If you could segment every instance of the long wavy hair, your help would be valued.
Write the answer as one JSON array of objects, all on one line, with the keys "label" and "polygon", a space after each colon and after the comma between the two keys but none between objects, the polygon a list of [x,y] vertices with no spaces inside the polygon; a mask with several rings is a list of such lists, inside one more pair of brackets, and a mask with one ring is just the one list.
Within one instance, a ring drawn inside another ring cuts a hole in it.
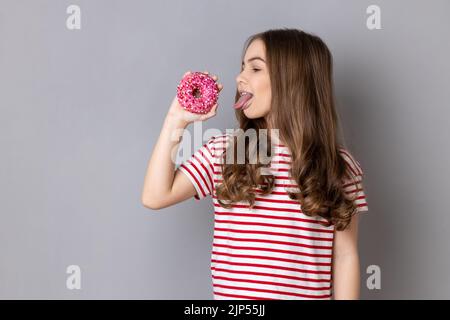
[{"label": "long wavy hair", "polygon": [[[333,65],[332,56],[327,46],[318,36],[296,29],[274,29],[252,35],[245,42],[242,54],[242,59],[248,47],[256,38],[264,41],[271,86],[271,109],[267,118],[248,119],[241,109],[235,111],[239,126],[239,134],[233,134],[234,161],[230,163],[223,161],[221,165],[223,181],[216,186],[216,194],[219,204],[225,208],[230,208],[234,202],[247,201],[252,209],[256,195],[254,188],[260,188],[262,195],[270,194],[274,186],[275,177],[270,174],[263,174],[261,168],[268,166],[260,163],[250,163],[249,159],[254,151],[249,145],[250,141],[245,138],[245,163],[241,164],[236,161],[238,140],[242,134],[251,129],[255,130],[257,140],[261,129],[268,129],[267,120],[271,123],[270,127],[278,129],[279,137],[289,149],[291,157],[291,164],[289,174],[298,186],[298,191],[286,190],[290,198],[299,201],[303,214],[312,217],[318,217],[320,222],[327,226],[334,225],[337,230],[344,230],[349,225],[351,218],[357,211],[357,205],[344,189],[344,181],[358,182],[339,150],[344,147],[343,136],[338,134],[341,130],[336,110],[333,83]],[[264,136],[270,146],[272,142],[270,134]],[[239,93],[236,89],[235,102],[239,99]],[[270,147],[266,155],[272,158]],[[231,150],[224,150],[223,157]]]}]

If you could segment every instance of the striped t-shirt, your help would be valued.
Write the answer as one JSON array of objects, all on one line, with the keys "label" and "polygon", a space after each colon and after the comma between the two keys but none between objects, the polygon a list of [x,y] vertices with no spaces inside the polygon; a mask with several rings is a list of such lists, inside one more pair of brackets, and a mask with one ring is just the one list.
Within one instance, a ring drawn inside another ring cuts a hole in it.
[{"label": "striped t-shirt", "polygon": [[[216,198],[215,185],[222,182],[221,169],[221,154],[229,144],[232,134],[227,133],[212,137],[188,159],[179,166],[180,170],[187,175],[197,191],[196,201],[211,195],[214,206],[214,229],[211,256],[211,270],[214,299],[332,299],[332,255],[334,232],[334,225],[327,227],[318,222],[326,219],[319,217],[310,217],[303,214],[299,202],[289,198],[285,188],[299,190],[294,180],[289,179],[290,153],[287,145],[275,144],[270,167],[275,179],[272,194],[258,196],[259,188],[254,189],[257,195],[255,205],[252,210],[247,202],[234,203],[230,209],[222,208]],[[368,206],[362,185],[363,172],[361,166],[348,151],[342,148],[340,151],[358,182],[356,185],[350,182],[345,184],[346,193],[357,194],[356,202],[359,212],[368,211]]]}]

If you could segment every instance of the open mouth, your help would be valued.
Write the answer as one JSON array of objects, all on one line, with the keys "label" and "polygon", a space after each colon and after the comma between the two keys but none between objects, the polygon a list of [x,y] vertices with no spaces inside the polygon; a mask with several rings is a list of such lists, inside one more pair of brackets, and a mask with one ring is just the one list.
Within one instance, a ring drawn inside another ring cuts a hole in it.
[{"label": "open mouth", "polygon": [[242,107],[242,110],[244,110],[248,108],[249,108],[250,105],[253,99],[251,97],[248,101],[247,99],[247,103],[246,101]]},{"label": "open mouth", "polygon": [[236,109],[243,109],[247,108],[249,104],[248,102],[253,98],[253,94],[248,92],[244,92],[246,93],[243,93],[235,104],[234,107]]}]

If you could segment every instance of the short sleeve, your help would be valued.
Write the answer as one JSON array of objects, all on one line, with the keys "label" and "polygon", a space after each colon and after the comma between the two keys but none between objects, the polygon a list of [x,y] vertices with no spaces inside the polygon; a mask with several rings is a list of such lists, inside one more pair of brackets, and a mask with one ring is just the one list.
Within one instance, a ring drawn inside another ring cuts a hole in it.
[{"label": "short sleeve", "polygon": [[214,183],[214,145],[215,137],[212,137],[201,147],[192,154],[189,159],[188,159],[179,165],[178,169],[186,175],[196,189],[197,193],[194,197],[196,200],[200,200],[213,193]]},{"label": "short sleeve", "polygon": [[355,197],[355,203],[357,206],[357,212],[365,212],[369,210],[365,192],[363,182],[364,173],[361,165],[353,156],[348,150],[341,149],[341,154],[347,164],[348,171],[353,179],[346,178],[343,183],[344,183],[344,190],[351,198]]}]

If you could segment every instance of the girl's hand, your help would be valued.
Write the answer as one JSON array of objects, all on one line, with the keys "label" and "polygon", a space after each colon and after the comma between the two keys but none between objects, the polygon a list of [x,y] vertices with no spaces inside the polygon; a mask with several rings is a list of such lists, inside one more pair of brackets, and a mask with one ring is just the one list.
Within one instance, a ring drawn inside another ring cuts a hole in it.
[{"label": "girl's hand", "polygon": [[[195,121],[204,121],[216,115],[216,111],[218,104],[216,103],[207,114],[195,114],[188,111],[182,108],[178,101],[176,94],[168,111],[168,115],[182,122],[187,125]],[[218,84],[219,93],[223,89],[223,85]],[[217,82],[218,78],[214,75],[211,77]],[[190,70],[183,75],[183,77],[192,72]],[[209,74],[208,71],[204,71],[205,74]]]}]

